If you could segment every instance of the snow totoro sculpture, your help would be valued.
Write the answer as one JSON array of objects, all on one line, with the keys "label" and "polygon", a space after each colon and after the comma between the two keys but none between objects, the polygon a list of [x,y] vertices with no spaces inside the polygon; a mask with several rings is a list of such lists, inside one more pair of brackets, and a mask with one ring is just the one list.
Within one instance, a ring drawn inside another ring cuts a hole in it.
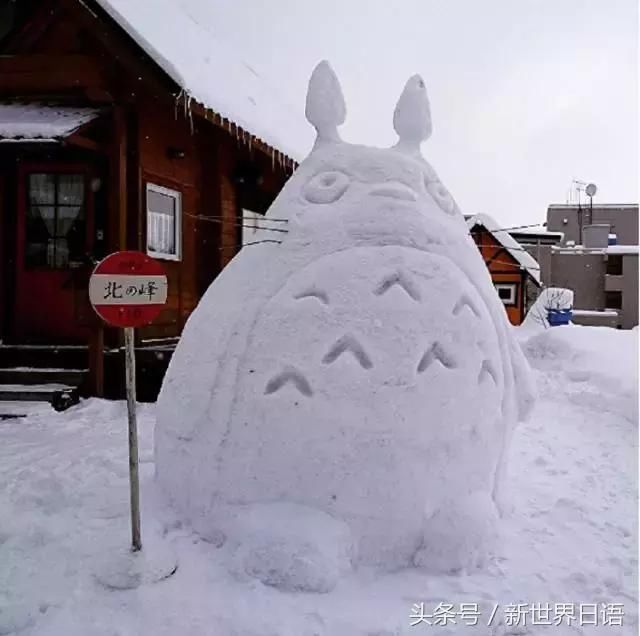
[{"label": "snow totoro sculpture", "polygon": [[344,122],[346,110],[338,80],[325,61],[311,75],[305,114],[318,133],[315,146],[284,187],[264,218],[286,220],[280,242],[245,246],[215,280],[188,321],[167,372],[157,405],[156,480],[200,535],[236,542],[245,573],[286,588],[327,591],[351,565],[366,564],[393,568],[415,565],[438,571],[470,569],[485,561],[502,507],[506,455],[515,422],[526,417],[534,401],[529,370],[479,252],[469,236],[461,212],[431,166],[422,158],[419,145],[431,135],[430,108],[423,79],[416,75],[407,82],[392,119],[400,141],[390,150],[348,144],[340,140],[337,127]]}]

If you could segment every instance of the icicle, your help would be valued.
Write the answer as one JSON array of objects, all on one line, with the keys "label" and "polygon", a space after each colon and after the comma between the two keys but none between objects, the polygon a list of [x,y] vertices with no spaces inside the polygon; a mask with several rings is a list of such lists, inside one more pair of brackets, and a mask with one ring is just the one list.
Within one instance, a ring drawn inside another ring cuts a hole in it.
[{"label": "icicle", "polygon": [[249,151],[252,152],[252,137],[249,133],[249,138],[248,145]]},{"label": "icicle", "polygon": [[420,153],[420,144],[431,136],[432,126],[429,102],[424,82],[419,75],[414,75],[408,80],[395,108],[393,119],[394,128],[400,139],[395,147],[399,150],[411,154]]},{"label": "icicle", "polygon": [[190,131],[193,136],[194,133],[194,123],[193,119],[192,104],[193,98],[190,94],[188,100],[188,112],[190,127]]},{"label": "icicle", "polygon": [[174,118],[177,122],[178,116],[178,109],[179,103],[182,98],[184,93],[184,89],[181,89],[179,93],[177,95],[174,101]]},{"label": "icicle", "polygon": [[344,123],[346,116],[346,106],[339,82],[334,72],[327,61],[322,61],[315,68],[309,81],[305,112],[307,120],[314,126],[317,132],[316,144],[327,141],[336,142],[341,141],[336,127]]},{"label": "icicle", "polygon": [[272,147],[271,151],[272,167],[272,171],[276,170],[275,169],[275,151]]}]

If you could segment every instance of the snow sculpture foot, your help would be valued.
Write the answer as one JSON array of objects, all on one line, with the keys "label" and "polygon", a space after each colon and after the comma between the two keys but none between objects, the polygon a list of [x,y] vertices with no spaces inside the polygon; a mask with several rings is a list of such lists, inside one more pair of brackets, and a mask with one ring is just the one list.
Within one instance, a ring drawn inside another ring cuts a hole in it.
[{"label": "snow sculpture foot", "polygon": [[494,502],[488,494],[478,492],[467,496],[445,502],[434,514],[425,521],[423,545],[414,558],[414,565],[435,573],[448,573],[473,570],[484,566],[496,542],[498,517]]},{"label": "snow sculpture foot", "polygon": [[258,579],[264,584],[289,592],[330,592],[341,577],[351,569],[353,549],[351,533],[347,525],[325,513],[294,504],[275,503],[243,506],[231,510],[232,521],[225,531],[238,542],[234,567],[238,576]]}]

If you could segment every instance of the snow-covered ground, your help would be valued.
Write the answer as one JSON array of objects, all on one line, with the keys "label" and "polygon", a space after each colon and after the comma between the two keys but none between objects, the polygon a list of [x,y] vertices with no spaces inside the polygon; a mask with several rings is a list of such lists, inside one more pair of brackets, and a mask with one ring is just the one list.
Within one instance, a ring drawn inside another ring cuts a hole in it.
[{"label": "snow-covered ground", "polygon": [[[153,481],[154,406],[142,405],[140,417],[143,538],[147,546],[163,542],[177,553],[179,568],[170,579],[129,591],[108,590],[95,579],[106,561],[129,541],[127,448],[125,404],[90,399],[64,413],[41,411],[25,419],[0,422],[0,634],[75,636],[186,635],[239,636],[386,636],[410,634],[637,634],[637,332],[584,327],[559,327],[536,333],[520,330],[519,337],[536,376],[540,397],[531,421],[518,427],[511,452],[510,470],[513,511],[503,524],[503,535],[497,555],[486,571],[454,576],[431,576],[414,569],[383,574],[364,569],[346,577],[328,594],[286,593],[233,573],[231,546],[207,543],[177,521],[163,503]],[[564,617],[560,626],[530,625],[546,617],[526,613],[527,626],[514,627],[509,604],[552,603],[551,622],[558,617],[554,603],[572,603],[577,620]],[[477,603],[480,616],[476,627],[466,625],[473,620],[457,615],[455,624],[429,626],[425,621],[439,603],[450,603],[456,612],[462,603]],[[597,626],[591,626],[593,603],[624,603],[623,626],[605,626],[600,612]],[[491,626],[486,626],[498,603]]]}]

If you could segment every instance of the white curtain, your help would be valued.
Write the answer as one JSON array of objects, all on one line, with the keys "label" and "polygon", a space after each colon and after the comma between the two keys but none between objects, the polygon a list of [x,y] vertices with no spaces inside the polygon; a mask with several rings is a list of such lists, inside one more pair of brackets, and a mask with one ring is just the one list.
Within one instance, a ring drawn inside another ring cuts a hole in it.
[{"label": "white curtain", "polygon": [[54,237],[55,233],[55,176],[51,174],[32,174],[29,178],[29,196],[32,209],[38,211],[49,235]]},{"label": "white curtain", "polygon": [[57,227],[56,236],[61,237],[66,236],[82,210],[84,199],[84,179],[82,175],[60,175],[58,186],[58,203],[59,205],[57,219]]}]

